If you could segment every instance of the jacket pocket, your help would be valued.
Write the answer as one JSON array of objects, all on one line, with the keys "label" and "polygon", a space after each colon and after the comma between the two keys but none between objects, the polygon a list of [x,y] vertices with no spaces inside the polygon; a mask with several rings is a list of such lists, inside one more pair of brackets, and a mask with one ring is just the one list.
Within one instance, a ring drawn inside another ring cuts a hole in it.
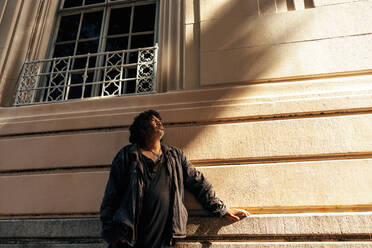
[{"label": "jacket pocket", "polygon": [[133,229],[133,224],[129,221],[127,213],[121,208],[119,208],[115,213],[114,217],[113,218],[114,226],[116,237],[122,240],[126,240],[127,241],[131,240]]},{"label": "jacket pocket", "polygon": [[174,200],[173,219],[173,236],[181,238],[186,236],[186,226],[188,217],[188,213],[186,208],[182,201],[181,201],[179,196],[176,195]]}]

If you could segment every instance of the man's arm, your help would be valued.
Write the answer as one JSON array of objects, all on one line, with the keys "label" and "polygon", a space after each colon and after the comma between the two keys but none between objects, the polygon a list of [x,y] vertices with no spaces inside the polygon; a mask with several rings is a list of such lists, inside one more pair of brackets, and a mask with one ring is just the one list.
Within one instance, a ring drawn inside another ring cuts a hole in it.
[{"label": "man's arm", "polygon": [[118,209],[120,202],[120,197],[121,181],[120,179],[122,178],[123,151],[120,151],[113,160],[108,181],[106,187],[103,199],[101,204],[100,211],[100,220],[102,225],[101,234],[104,239],[109,243],[113,242],[116,239],[114,231],[113,218],[114,213]]},{"label": "man's arm", "polygon": [[191,191],[202,205],[206,209],[212,213],[217,216],[223,216],[235,221],[237,221],[245,217],[249,216],[249,213],[243,209],[229,208],[217,197],[215,192],[212,186],[202,173],[195,168],[187,159],[183,152],[180,151],[181,158],[184,175],[185,186]]},{"label": "man's arm", "polygon": [[180,153],[184,177],[184,183],[186,188],[191,191],[204,208],[216,216],[223,216],[227,213],[228,209],[222,201],[216,195],[216,193],[213,188],[209,181],[205,178],[203,174],[194,167],[187,159],[183,152],[179,149],[179,155]]}]

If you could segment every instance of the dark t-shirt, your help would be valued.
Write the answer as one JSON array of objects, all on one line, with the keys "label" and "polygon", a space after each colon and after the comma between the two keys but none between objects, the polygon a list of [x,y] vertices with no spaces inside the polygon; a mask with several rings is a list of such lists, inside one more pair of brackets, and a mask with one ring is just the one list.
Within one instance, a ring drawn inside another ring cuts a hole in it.
[{"label": "dark t-shirt", "polygon": [[170,195],[171,183],[166,166],[164,156],[162,155],[159,160],[155,163],[149,158],[142,154],[141,154],[139,159],[143,160],[144,168],[144,191],[143,206],[139,218],[137,247],[150,248],[159,248],[170,247],[169,242],[171,238],[170,211],[170,205],[171,199]]}]

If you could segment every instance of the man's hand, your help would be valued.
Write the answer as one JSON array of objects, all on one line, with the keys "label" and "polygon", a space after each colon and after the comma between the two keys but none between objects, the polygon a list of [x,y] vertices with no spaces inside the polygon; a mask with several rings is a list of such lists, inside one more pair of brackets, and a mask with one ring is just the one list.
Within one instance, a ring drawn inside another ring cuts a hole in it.
[{"label": "man's hand", "polygon": [[243,209],[231,208],[232,209],[228,209],[228,210],[224,216],[225,217],[230,219],[234,221],[238,221],[244,218],[249,216],[250,215],[249,212]]}]

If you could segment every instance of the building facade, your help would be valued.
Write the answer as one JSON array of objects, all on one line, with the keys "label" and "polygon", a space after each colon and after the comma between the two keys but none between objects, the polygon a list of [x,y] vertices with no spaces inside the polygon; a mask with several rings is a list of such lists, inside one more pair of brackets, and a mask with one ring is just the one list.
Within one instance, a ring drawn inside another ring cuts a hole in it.
[{"label": "building facade", "polygon": [[190,216],[187,239],[176,242],[176,247],[372,247],[372,54],[372,0],[146,0],[142,1],[110,0],[0,0],[0,247],[106,247],[99,235],[98,212],[112,159],[119,149],[128,143],[128,128],[134,116],[146,109],[154,109],[160,112],[166,124],[165,143],[180,147],[213,184],[219,197],[229,206],[245,208],[252,213],[250,217],[236,223],[208,216],[190,194],[185,197]]}]

